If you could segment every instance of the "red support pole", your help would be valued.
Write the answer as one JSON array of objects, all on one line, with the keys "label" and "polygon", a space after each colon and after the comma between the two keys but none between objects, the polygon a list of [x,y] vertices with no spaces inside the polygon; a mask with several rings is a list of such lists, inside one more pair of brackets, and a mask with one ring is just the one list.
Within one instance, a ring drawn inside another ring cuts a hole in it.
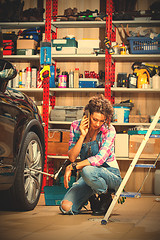
[{"label": "red support pole", "polygon": [[[106,50],[105,59],[105,97],[109,99],[111,102],[111,86],[113,77],[112,72],[113,72],[112,65],[112,60],[111,56],[108,52],[107,48]],[[111,0],[107,0],[106,3],[106,16],[107,14],[106,21],[106,35],[107,37],[110,41],[111,43],[112,37],[112,17],[113,5],[113,1]]]}]

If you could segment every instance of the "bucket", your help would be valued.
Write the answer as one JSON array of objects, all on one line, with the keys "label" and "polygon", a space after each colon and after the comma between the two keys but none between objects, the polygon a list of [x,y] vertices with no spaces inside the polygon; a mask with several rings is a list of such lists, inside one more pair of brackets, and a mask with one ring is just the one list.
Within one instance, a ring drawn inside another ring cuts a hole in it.
[{"label": "bucket", "polygon": [[122,123],[128,123],[129,121],[129,117],[130,109],[129,107],[119,106],[114,106],[113,109],[114,107],[113,122]]}]

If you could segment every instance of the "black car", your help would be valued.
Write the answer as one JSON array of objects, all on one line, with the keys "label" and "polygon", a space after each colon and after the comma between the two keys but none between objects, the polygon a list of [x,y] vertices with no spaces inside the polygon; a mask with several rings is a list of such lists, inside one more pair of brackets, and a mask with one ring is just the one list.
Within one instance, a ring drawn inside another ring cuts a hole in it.
[{"label": "black car", "polygon": [[45,158],[45,153],[44,132],[42,119],[38,111],[37,107],[31,99],[21,92],[7,87],[8,81],[16,76],[16,70],[10,62],[0,59],[0,209],[4,208],[23,211],[26,211],[34,209],[38,202],[40,196],[42,183],[42,174],[34,170],[43,171],[43,167]]}]

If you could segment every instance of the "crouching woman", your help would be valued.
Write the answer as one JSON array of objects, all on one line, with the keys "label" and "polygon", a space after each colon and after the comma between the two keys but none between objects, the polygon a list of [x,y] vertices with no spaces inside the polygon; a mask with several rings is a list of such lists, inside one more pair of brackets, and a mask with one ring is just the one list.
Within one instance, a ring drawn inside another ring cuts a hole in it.
[{"label": "crouching woman", "polygon": [[[60,206],[60,210],[65,214],[78,214],[86,202],[90,200],[92,212],[93,215],[105,215],[106,212],[112,200],[111,192],[116,192],[122,180],[119,168],[114,151],[114,144],[116,133],[114,126],[110,124],[113,112],[113,108],[109,100],[105,99],[103,95],[92,97],[87,105],[86,105],[84,110],[89,112],[89,114],[83,116],[82,120],[76,120],[71,124],[70,133],[69,149],[68,154],[71,164],[66,167],[64,178],[64,185],[67,189],[73,169],[80,172],[80,177],[77,182],[75,182],[65,195]],[[80,156],[80,161],[76,162],[77,156]]]}]

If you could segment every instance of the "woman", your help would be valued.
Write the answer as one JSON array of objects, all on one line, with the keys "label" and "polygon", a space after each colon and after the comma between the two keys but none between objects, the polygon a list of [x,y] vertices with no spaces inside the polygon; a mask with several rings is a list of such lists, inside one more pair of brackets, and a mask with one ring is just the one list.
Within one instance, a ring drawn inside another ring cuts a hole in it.
[{"label": "woman", "polygon": [[[110,124],[113,112],[112,104],[102,95],[91,98],[89,102],[85,107],[84,111],[88,110],[90,114],[90,119],[85,114],[81,120],[76,120],[71,124],[70,133],[69,149],[68,153],[69,159],[72,163],[66,167],[64,178],[64,185],[67,189],[71,176],[72,170],[79,170],[81,176],[78,181],[74,183],[64,197],[61,203],[60,210],[65,214],[78,214],[81,209],[89,199],[91,203],[91,207],[94,215],[104,215],[106,212],[111,202],[111,192],[116,191],[121,183],[121,178],[118,164],[115,157],[114,148],[114,144],[116,133],[115,128]],[[75,162],[78,156],[80,156],[81,160],[80,162]],[[98,194],[99,198],[95,198],[96,194]]]}]

